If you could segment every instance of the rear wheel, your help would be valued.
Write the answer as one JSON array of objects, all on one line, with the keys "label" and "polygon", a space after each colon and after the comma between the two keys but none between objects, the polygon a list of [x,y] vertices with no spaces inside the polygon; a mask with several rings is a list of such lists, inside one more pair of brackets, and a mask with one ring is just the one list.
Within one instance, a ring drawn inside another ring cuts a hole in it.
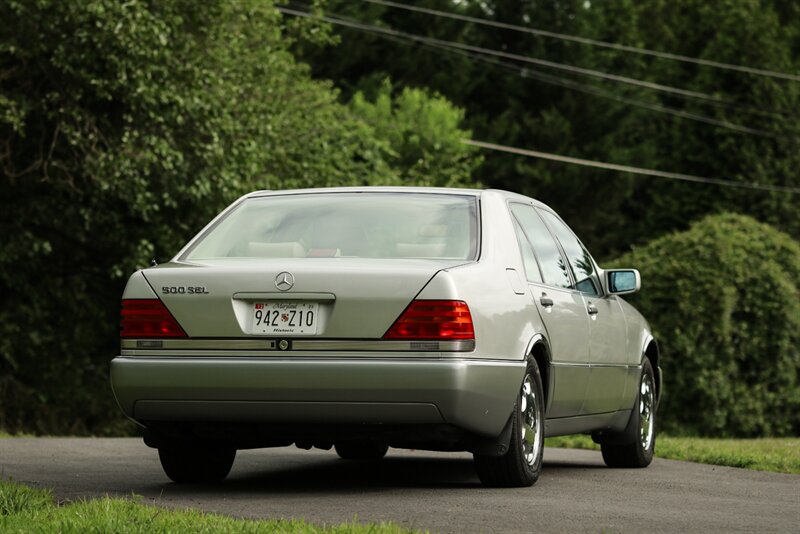
[{"label": "rear wheel", "polygon": [[490,456],[474,455],[476,470],[483,485],[505,487],[521,487],[533,485],[541,474],[544,437],[544,398],[540,372],[535,361],[530,361],[512,415],[512,434],[508,451],[503,456]]},{"label": "rear wheel", "polygon": [[176,483],[208,483],[222,481],[229,474],[236,455],[236,450],[227,448],[158,448],[159,458],[165,474]]},{"label": "rear wheel", "polygon": [[655,422],[657,403],[654,374],[652,366],[649,360],[645,358],[642,370],[636,402],[632,411],[628,425],[621,439],[610,440],[606,443],[601,443],[602,456],[607,466],[618,468],[638,468],[647,467],[652,461],[654,453],[656,439]]},{"label": "rear wheel", "polygon": [[368,441],[342,441],[336,443],[334,447],[337,453],[342,459],[351,460],[380,460],[385,456],[388,450],[388,445],[384,443]]}]

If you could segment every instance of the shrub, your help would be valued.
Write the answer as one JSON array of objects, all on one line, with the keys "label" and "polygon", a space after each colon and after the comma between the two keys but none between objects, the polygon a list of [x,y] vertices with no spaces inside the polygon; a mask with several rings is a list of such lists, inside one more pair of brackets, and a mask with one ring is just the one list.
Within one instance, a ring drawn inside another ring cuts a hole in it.
[{"label": "shrub", "polygon": [[[148,2],[105,0],[18,0],[0,3],[0,310],[0,427],[13,432],[96,434],[130,431],[113,400],[108,381],[108,362],[118,349],[119,301],[127,276],[154,256],[167,259],[223,207],[248,190],[322,186],[415,183],[416,178],[383,157],[397,150],[379,134],[387,128],[369,124],[341,102],[330,83],[311,79],[307,67],[295,61],[287,47],[303,28],[284,21],[271,2],[186,1]],[[438,168],[445,178],[463,182],[464,151],[451,160],[456,169]],[[446,109],[445,116],[462,117],[456,109]]]},{"label": "shrub", "polygon": [[711,436],[778,436],[797,435],[800,430],[800,290],[800,245],[785,234],[745,216],[724,214],[708,217],[692,225],[688,231],[665,236],[614,261],[614,265],[636,267],[642,272],[643,288],[631,301],[650,322],[661,349],[661,363],[665,379],[665,392],[660,410],[660,428],[674,434],[693,434]]}]

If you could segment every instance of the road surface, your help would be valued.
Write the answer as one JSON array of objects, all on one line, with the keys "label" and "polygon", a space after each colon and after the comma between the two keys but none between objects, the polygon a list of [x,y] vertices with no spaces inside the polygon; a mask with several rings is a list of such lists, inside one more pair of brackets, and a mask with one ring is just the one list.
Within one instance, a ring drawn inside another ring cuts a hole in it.
[{"label": "road surface", "polygon": [[168,507],[193,508],[245,518],[301,518],[317,524],[335,524],[351,521],[392,521],[408,527],[441,532],[796,532],[800,531],[800,475],[785,475],[657,459],[648,469],[618,470],[606,468],[598,451],[545,449],[543,474],[534,487],[518,489],[493,489],[480,486],[469,454],[394,450],[380,463],[362,464],[339,460],[334,452],[291,448],[240,451],[228,480],[216,485],[182,486],[171,483],[161,471],[156,451],[145,446],[139,438],[9,438],[0,440],[0,473],[4,478],[52,489],[57,497],[71,499],[104,495],[143,495],[142,501]]}]

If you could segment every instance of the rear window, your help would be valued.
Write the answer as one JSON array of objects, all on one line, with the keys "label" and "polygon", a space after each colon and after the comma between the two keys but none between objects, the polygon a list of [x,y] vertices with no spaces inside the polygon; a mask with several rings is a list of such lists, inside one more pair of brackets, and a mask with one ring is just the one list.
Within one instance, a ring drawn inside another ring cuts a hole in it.
[{"label": "rear window", "polygon": [[182,260],[195,260],[229,258],[307,258],[322,257],[474,259],[477,252],[478,218],[476,197],[469,195],[400,193],[325,193],[248,198],[206,232],[183,256]]}]

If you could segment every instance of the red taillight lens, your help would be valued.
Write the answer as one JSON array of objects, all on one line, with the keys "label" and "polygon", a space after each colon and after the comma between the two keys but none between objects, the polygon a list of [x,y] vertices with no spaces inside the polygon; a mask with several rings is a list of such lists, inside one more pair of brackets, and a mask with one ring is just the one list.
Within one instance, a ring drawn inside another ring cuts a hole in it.
[{"label": "red taillight lens", "polygon": [[384,339],[444,340],[459,340],[474,339],[474,331],[472,319],[469,308],[465,302],[452,300],[415,300],[406,309],[385,334]]},{"label": "red taillight lens", "polygon": [[188,337],[179,324],[164,305],[160,299],[122,299],[120,335],[121,338],[143,338]]}]

